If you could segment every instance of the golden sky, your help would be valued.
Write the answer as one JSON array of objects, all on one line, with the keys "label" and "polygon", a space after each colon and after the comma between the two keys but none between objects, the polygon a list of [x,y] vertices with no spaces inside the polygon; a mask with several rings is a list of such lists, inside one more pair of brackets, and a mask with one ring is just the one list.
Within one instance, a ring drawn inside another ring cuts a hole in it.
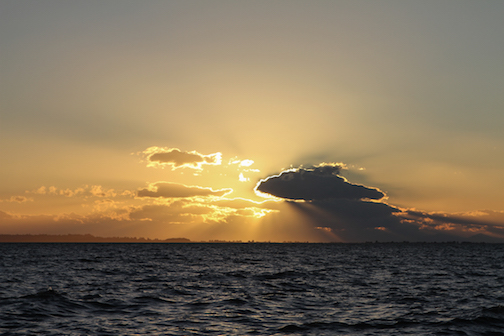
[{"label": "golden sky", "polygon": [[0,2],[0,233],[84,234],[168,238],[286,241],[450,240],[482,235],[504,239],[504,132],[504,42],[504,3],[497,1],[436,0],[418,1],[214,1],[14,1]]}]

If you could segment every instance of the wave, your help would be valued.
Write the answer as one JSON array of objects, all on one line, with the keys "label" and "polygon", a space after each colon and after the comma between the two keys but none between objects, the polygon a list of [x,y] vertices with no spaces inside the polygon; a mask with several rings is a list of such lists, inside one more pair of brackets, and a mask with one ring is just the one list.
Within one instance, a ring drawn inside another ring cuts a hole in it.
[{"label": "wave", "polygon": [[[81,244],[4,246],[0,245],[0,254],[7,261],[0,273],[0,335],[35,334],[102,334],[106,335],[151,334],[187,335],[192,334],[225,335],[266,334],[331,335],[338,333],[349,335],[457,335],[504,335],[504,245],[457,246],[457,253],[444,254],[446,247],[442,244],[410,246],[358,246],[329,244],[289,246],[277,244],[266,247],[254,244],[240,245],[161,245]],[[471,261],[471,267],[466,266],[467,259]],[[41,289],[40,284],[52,284]]]}]

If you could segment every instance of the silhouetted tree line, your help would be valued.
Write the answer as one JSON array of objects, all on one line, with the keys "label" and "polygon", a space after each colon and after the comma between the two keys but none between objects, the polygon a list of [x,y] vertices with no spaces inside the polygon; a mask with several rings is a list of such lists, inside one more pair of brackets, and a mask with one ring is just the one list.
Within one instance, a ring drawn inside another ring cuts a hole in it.
[{"label": "silhouetted tree line", "polygon": [[25,234],[14,235],[0,234],[0,242],[81,242],[83,243],[88,242],[92,243],[97,242],[102,242],[147,243],[188,242],[192,242],[186,238],[171,238],[163,240],[131,237],[96,237],[90,234],[78,234],[56,235],[41,234],[37,235]]}]

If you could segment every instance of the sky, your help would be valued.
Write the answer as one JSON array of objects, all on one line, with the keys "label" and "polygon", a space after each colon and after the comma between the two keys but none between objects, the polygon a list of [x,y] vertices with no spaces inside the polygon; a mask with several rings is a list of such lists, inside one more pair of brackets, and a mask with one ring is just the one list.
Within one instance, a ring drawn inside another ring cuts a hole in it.
[{"label": "sky", "polygon": [[0,234],[91,234],[104,237],[125,236],[159,239],[183,237],[193,240],[318,241],[391,241],[504,240],[504,94],[504,1],[434,0],[412,1],[393,0],[275,1],[118,1],[48,1],[0,0]]}]

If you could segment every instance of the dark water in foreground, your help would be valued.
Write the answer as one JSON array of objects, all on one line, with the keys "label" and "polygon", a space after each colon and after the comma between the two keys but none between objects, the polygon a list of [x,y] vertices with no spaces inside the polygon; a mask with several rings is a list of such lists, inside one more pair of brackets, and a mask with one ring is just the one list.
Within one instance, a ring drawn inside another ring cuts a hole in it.
[{"label": "dark water in foreground", "polygon": [[504,335],[504,245],[480,244],[0,244],[0,335],[318,335]]}]

